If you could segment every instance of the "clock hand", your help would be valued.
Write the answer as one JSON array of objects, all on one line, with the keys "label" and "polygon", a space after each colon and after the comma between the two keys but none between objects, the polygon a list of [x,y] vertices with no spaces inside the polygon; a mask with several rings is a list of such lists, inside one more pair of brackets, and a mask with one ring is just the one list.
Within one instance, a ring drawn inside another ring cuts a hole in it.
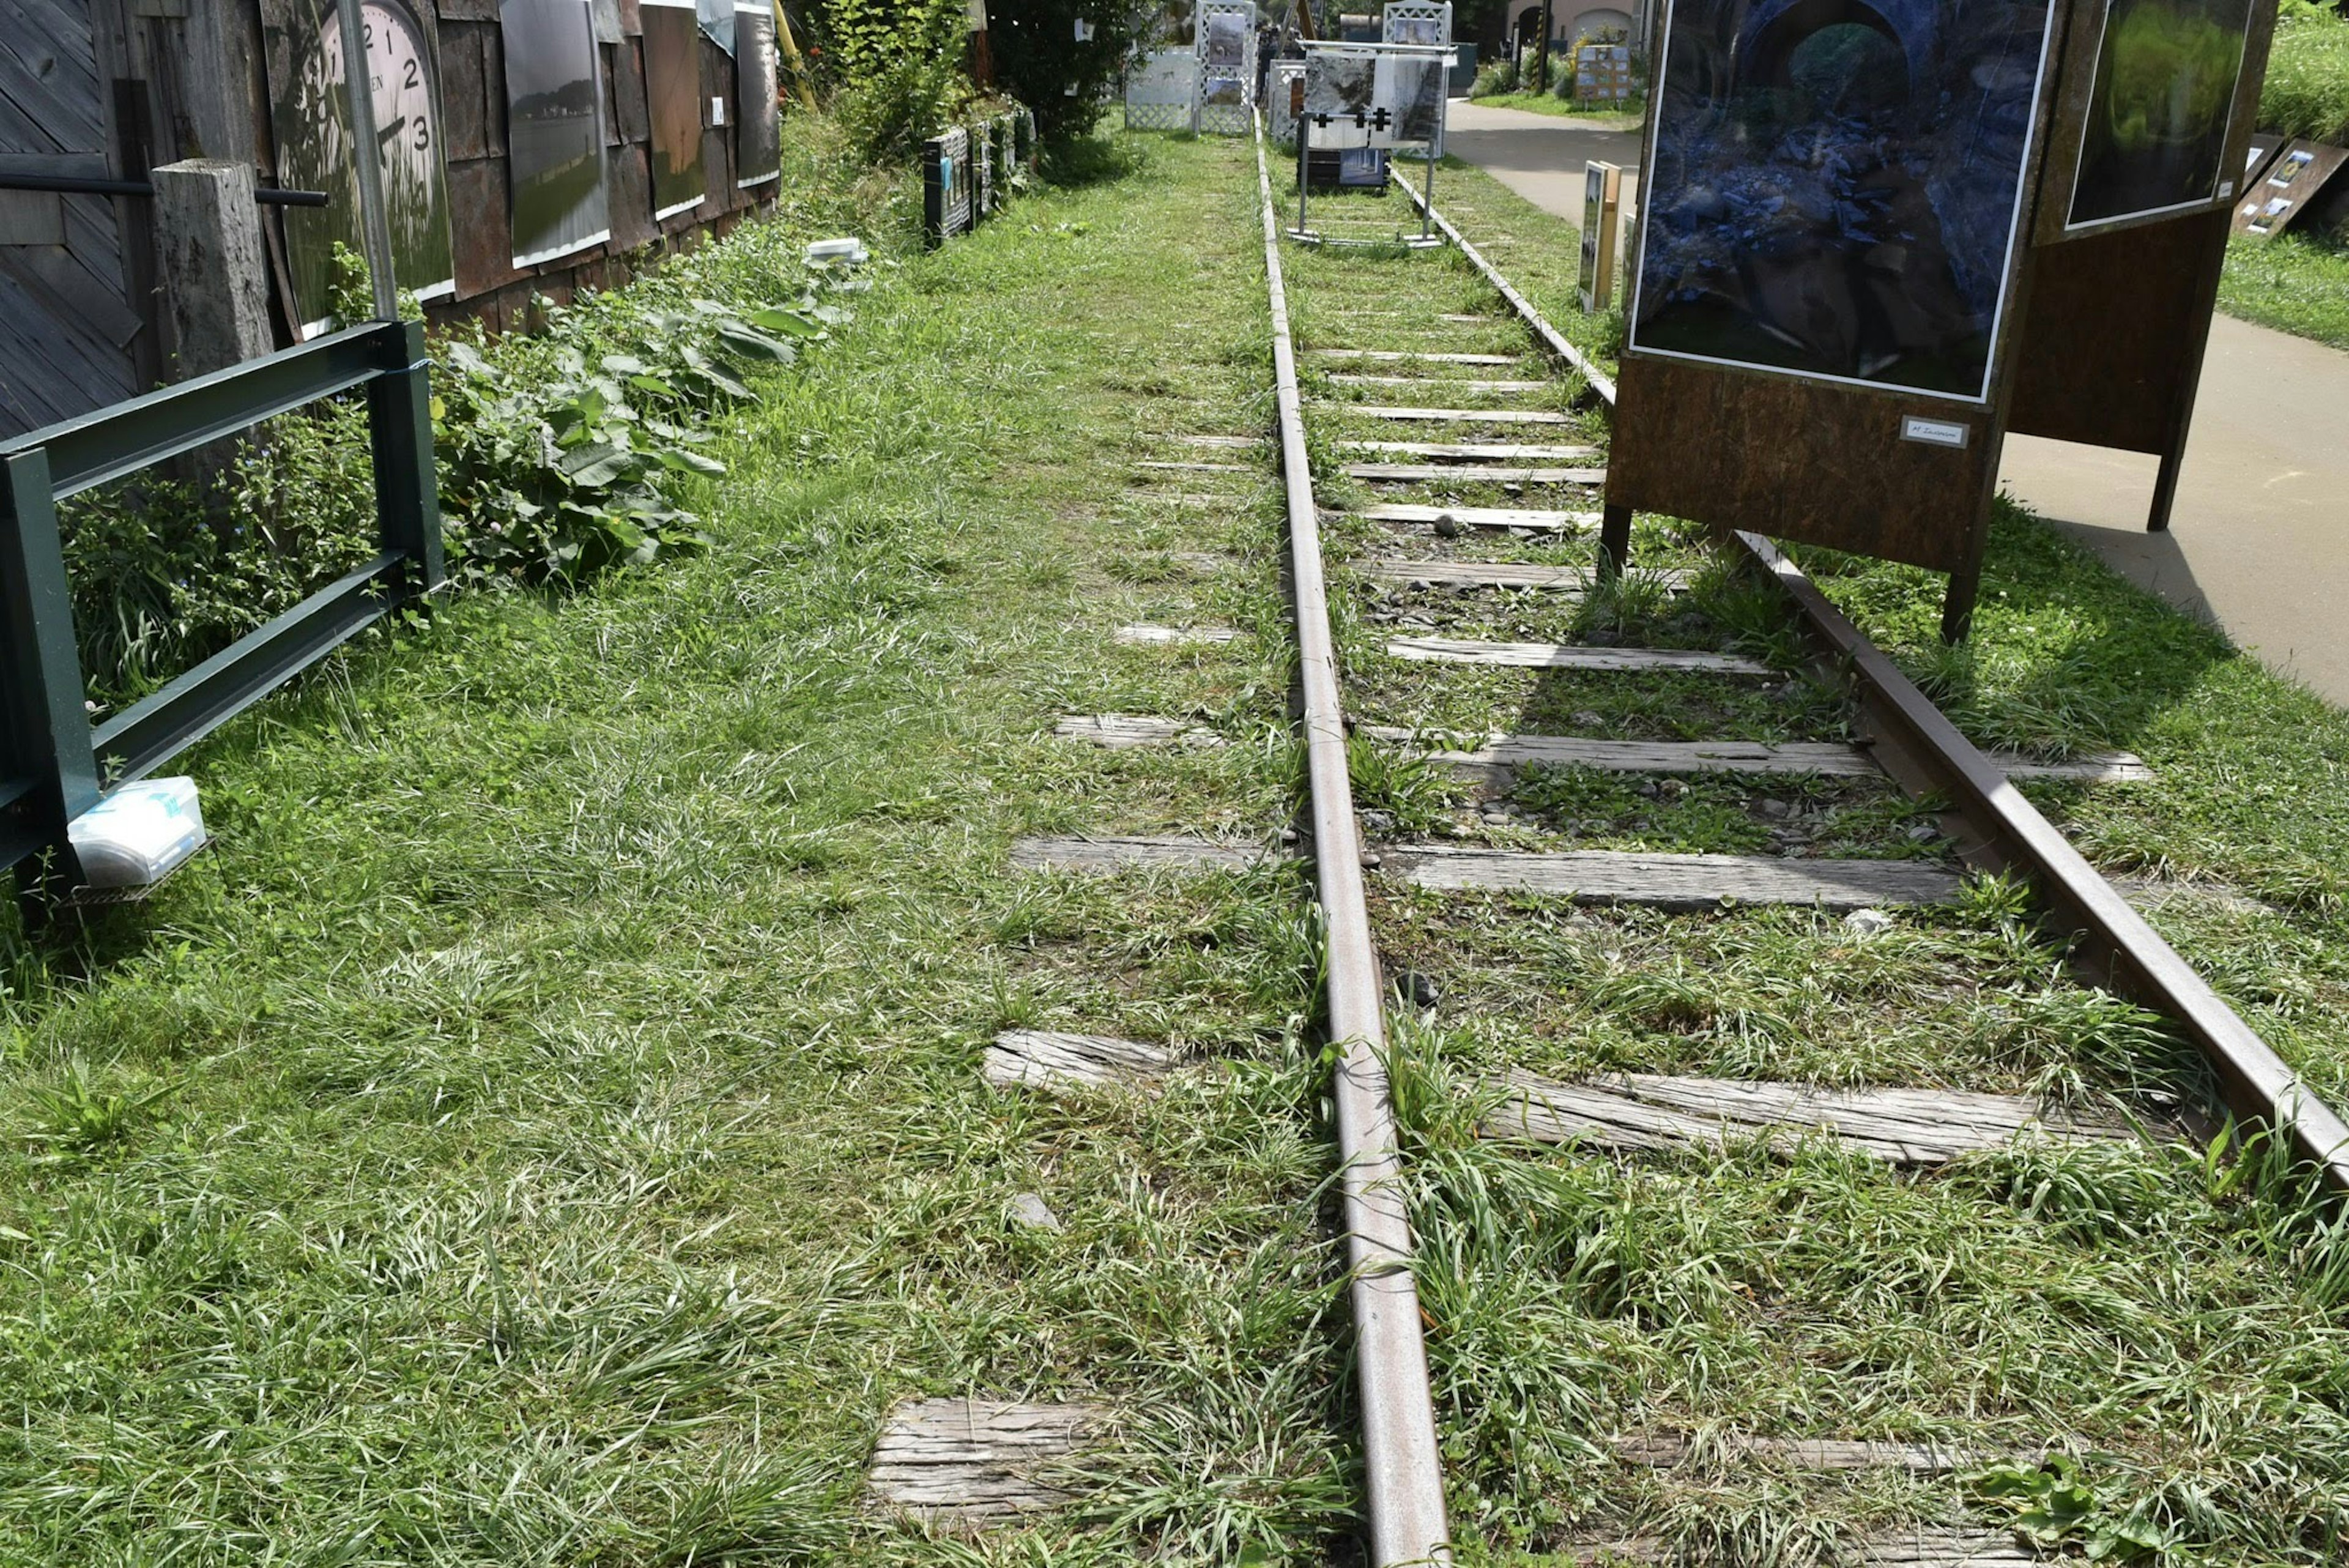
[{"label": "clock hand", "polygon": [[408,120],[408,117],[404,115],[385,126],[378,129],[378,143],[387,143],[398,135]]}]

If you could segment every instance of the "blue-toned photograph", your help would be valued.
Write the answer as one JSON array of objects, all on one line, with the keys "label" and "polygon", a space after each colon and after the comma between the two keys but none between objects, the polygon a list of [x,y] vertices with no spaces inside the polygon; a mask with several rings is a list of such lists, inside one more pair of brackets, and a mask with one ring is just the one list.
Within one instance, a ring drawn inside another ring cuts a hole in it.
[{"label": "blue-toned photograph", "polygon": [[1973,399],[1987,395],[1992,349],[2019,230],[2019,198],[2044,68],[2049,16],[2044,0],[1681,0],[1673,7],[1656,104],[1656,147],[1643,198],[1642,253],[1630,342],[1640,350]]}]

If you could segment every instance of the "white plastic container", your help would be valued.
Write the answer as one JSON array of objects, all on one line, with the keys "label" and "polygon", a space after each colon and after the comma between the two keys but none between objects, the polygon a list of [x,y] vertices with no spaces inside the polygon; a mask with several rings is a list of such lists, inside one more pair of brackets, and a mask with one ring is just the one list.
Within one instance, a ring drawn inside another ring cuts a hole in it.
[{"label": "white plastic container", "polygon": [[196,852],[208,840],[194,780],[181,776],[144,780],[122,785],[68,826],[68,837],[82,867],[84,884],[96,889],[146,886],[158,881]]},{"label": "white plastic container", "polygon": [[809,265],[827,265],[833,262],[841,262],[852,266],[864,265],[869,259],[869,254],[859,237],[851,236],[812,242],[807,245],[806,260]]}]

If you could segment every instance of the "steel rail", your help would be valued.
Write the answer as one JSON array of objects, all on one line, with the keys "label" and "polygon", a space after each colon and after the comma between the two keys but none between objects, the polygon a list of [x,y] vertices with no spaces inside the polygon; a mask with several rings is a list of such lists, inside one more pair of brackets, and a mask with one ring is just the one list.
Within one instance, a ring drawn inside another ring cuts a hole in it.
[{"label": "steel rail", "polygon": [[1311,803],[1319,898],[1324,919],[1329,1029],[1340,1054],[1333,1084],[1364,1452],[1371,1562],[1378,1568],[1451,1562],[1442,1469],[1427,1366],[1388,1073],[1381,979],[1370,929],[1335,651],[1278,245],[1278,226],[1259,121],[1256,141]]},{"label": "steel rail", "polygon": [[[2326,1104],[2131,906],[2015,786],[1784,553],[1760,535],[1740,531],[1733,536],[1802,612],[1814,645],[1849,680],[1876,755],[1896,780],[1915,794],[1940,794],[1955,802],[1968,830],[1960,857],[1977,868],[2022,870],[2075,941],[2073,963],[2083,975],[2160,1013],[2182,1032],[2207,1063],[2227,1107],[2239,1118],[2271,1129],[2332,1191],[2349,1191],[2349,1123]],[[1616,396],[1614,382],[1591,371],[1528,302],[1438,213],[1435,221],[1511,305],[1529,330],[1574,365],[1611,409]]]},{"label": "steel rail", "polygon": [[1591,393],[1611,407],[1617,399],[1616,382],[1544,319],[1537,308],[1398,171],[1393,177],[1419,208],[1512,306],[1547,350],[1581,376]]}]

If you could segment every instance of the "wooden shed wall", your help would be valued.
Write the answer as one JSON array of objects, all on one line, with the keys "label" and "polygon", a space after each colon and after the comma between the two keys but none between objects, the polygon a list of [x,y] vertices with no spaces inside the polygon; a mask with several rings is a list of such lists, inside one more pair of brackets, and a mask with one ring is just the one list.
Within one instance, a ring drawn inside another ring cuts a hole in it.
[{"label": "wooden shed wall", "polygon": [[[143,323],[128,301],[121,199],[0,190],[0,433],[10,433],[70,416],[130,394],[137,385],[135,342]],[[102,71],[88,0],[0,0],[0,171],[86,178],[116,178],[108,73]]]},{"label": "wooden shed wall", "polygon": [[[257,0],[0,0],[0,169],[135,179],[154,164],[205,155],[254,161],[264,183],[276,183]],[[436,322],[475,316],[501,331],[525,326],[533,294],[566,303],[579,288],[617,286],[647,262],[656,243],[692,244],[705,229],[721,233],[777,190],[772,182],[746,192],[734,186],[735,129],[740,120],[733,59],[705,38],[701,43],[704,151],[710,192],[698,208],[655,224],[650,190],[649,131],[637,0],[598,4],[612,237],[606,244],[525,269],[512,266],[504,78],[497,0],[416,0],[439,43],[457,293],[427,307]],[[171,378],[167,327],[152,291],[152,244],[142,198],[38,197],[0,191],[0,439],[92,410]],[[271,281],[282,341],[290,343],[296,314],[275,276]],[[10,237],[42,234],[51,209],[62,214],[61,243],[8,244]],[[725,102],[725,126],[710,127],[709,99]]]}]

